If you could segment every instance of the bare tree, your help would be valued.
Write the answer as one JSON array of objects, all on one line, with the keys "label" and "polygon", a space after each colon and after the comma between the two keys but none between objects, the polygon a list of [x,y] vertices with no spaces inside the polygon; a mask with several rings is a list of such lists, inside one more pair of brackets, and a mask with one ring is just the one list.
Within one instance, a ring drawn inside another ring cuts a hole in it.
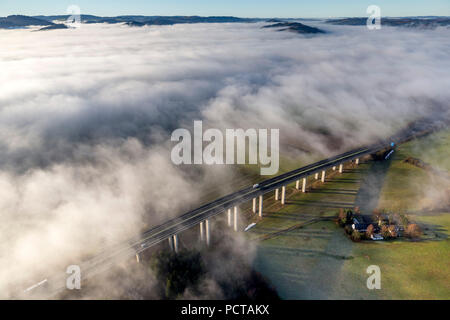
[{"label": "bare tree", "polygon": [[384,239],[389,239],[391,236],[389,229],[390,228],[386,225],[383,225],[381,228],[381,233]]},{"label": "bare tree", "polygon": [[389,225],[388,228],[390,235],[391,238],[395,238],[397,237],[397,233],[396,230],[395,225]]},{"label": "bare tree", "polygon": [[362,241],[361,240],[361,236],[359,232],[360,231],[354,230],[353,231],[351,235],[351,239],[356,242]]},{"label": "bare tree", "polygon": [[338,217],[338,221],[337,221],[339,225],[339,226],[343,227],[346,223],[346,214],[343,208],[340,208],[339,211]]},{"label": "bare tree", "polygon": [[371,224],[367,227],[366,232],[366,236],[369,240],[370,239],[374,232],[374,226]]},{"label": "bare tree", "polygon": [[422,233],[420,227],[416,224],[412,223],[407,226],[405,233],[408,237],[412,239],[416,239],[420,237]]}]

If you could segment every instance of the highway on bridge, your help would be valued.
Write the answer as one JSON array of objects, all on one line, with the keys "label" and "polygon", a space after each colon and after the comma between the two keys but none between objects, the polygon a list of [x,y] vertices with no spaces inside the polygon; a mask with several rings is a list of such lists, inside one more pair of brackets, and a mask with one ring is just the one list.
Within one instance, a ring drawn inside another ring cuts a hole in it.
[{"label": "highway on bridge", "polygon": [[[201,222],[223,213],[228,209],[238,206],[244,203],[295,181],[349,161],[390,148],[392,142],[401,143],[428,130],[421,125],[416,124],[400,132],[387,141],[381,141],[369,146],[352,150],[294,170],[260,182],[256,187],[248,187],[220,198],[165,222],[146,231],[140,235],[121,244],[111,248],[80,264],[81,274],[84,281],[105,270],[118,262],[131,257],[179,233],[195,226]],[[46,288],[54,295],[66,288],[67,273],[50,277],[45,282]]]}]

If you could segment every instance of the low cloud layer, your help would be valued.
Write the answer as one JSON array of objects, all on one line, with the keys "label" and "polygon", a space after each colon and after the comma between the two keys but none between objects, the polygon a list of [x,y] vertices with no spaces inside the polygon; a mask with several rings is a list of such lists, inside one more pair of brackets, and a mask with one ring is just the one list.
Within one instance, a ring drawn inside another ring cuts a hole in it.
[{"label": "low cloud layer", "polygon": [[[372,32],[362,27],[323,26],[329,34],[308,38],[292,33],[261,29],[262,24],[197,24],[135,28],[118,25],[83,25],[81,29],[34,32],[27,30],[1,30],[0,73],[0,212],[0,288],[11,288],[16,281],[34,278],[63,266],[75,257],[90,253],[136,233],[143,227],[179,213],[202,198],[202,184],[228,177],[228,168],[203,168],[200,177],[170,163],[170,132],[179,127],[191,128],[193,119],[202,119],[205,126],[220,128],[280,128],[282,151],[305,160],[315,157],[322,157],[388,136],[411,120],[424,115],[449,119],[450,86],[449,29],[405,30],[386,27]],[[0,290],[2,297],[9,297],[10,291]]]}]

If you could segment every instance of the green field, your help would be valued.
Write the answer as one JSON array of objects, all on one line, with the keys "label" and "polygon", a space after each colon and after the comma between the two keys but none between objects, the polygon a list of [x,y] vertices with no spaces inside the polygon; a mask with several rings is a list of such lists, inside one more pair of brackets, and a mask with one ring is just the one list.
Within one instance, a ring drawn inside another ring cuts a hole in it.
[{"label": "green field", "polygon": [[410,156],[418,158],[426,162],[439,169],[445,170],[450,172],[450,130],[446,129],[414,141],[405,144],[401,146],[402,151]]},{"label": "green field", "polygon": [[[382,273],[382,289],[363,296],[369,298],[396,299],[450,299],[450,243],[448,237],[450,233],[450,210],[436,210],[443,202],[436,201],[438,193],[449,188],[448,181],[434,176],[424,170],[403,162],[406,157],[411,156],[422,160],[439,169],[450,169],[450,131],[446,130],[417,140],[412,141],[400,146],[395,155],[385,181],[380,197],[379,208],[395,212],[399,210],[407,213],[413,221],[419,223],[424,231],[423,239],[418,242],[405,241],[381,242],[372,244],[360,243],[354,245],[353,252],[354,260],[345,263],[342,277],[339,282],[345,293],[345,297],[352,297],[357,290],[353,283],[364,283],[366,278],[364,271],[369,264],[379,265]],[[358,281],[346,281],[354,278]]]},{"label": "green field", "polygon": [[[254,267],[269,279],[284,299],[450,299],[450,244],[448,239],[450,227],[450,209],[441,208],[449,186],[447,180],[402,161],[409,156],[421,159],[439,170],[449,170],[450,148],[450,131],[446,130],[399,146],[390,162],[381,163],[369,162],[330,179],[323,185],[319,183],[313,191],[305,194],[289,188],[287,205],[282,207],[269,199],[265,201],[264,217],[247,236],[260,244]],[[325,219],[335,215],[339,207],[350,208],[356,205],[363,207],[369,195],[375,197],[377,207],[394,212],[402,211],[421,226],[424,234],[421,240],[415,242],[405,239],[391,241],[352,243],[333,222]],[[367,277],[366,270],[369,265],[378,265],[381,270],[382,290],[368,290],[366,286]],[[373,172],[383,172],[380,178],[381,190],[371,193],[366,191],[373,185]]]},{"label": "green field", "polygon": [[[342,298],[391,299],[450,299],[450,244],[448,240],[437,239],[418,242],[402,241],[367,243],[358,243],[353,245],[352,260],[345,262],[338,280],[338,285],[340,289]],[[381,290],[367,290],[365,284],[367,277],[365,270],[370,265],[379,265],[381,272]],[[450,213],[425,218],[421,220],[430,224],[439,226],[443,234],[449,235],[450,225]]]},{"label": "green field", "polygon": [[[448,194],[442,194],[449,191],[449,180],[446,174],[450,173],[450,130],[446,130],[417,140],[411,141],[400,146],[394,156],[393,162],[387,176],[386,182],[383,188],[381,198],[379,203],[379,207],[398,211],[421,211],[434,208],[439,205],[442,197],[448,197]],[[430,174],[425,170],[403,162],[409,156],[420,159],[431,165],[432,167],[441,171],[443,175]]]},{"label": "green field", "polygon": [[259,241],[258,252],[254,267],[269,279],[276,288],[281,298],[288,299],[306,299],[313,298],[324,299],[333,285],[335,270],[340,270],[345,260],[351,258],[351,241],[347,239],[341,229],[331,220],[339,208],[354,208],[363,173],[369,168],[371,164],[362,164],[354,169],[348,169],[341,175],[335,172],[333,177],[328,176],[326,184],[318,183],[312,176],[308,180],[308,185],[315,184],[305,195],[291,186],[287,191],[287,201],[284,207],[273,201],[273,194],[270,199],[265,198],[264,218],[248,234],[249,239]]}]

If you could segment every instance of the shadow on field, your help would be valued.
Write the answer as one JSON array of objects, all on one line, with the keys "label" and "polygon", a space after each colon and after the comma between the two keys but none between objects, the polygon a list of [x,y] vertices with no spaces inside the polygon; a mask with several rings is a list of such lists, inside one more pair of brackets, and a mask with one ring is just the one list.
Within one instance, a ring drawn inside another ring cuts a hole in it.
[{"label": "shadow on field", "polygon": [[385,181],[387,173],[389,170],[393,156],[385,161],[376,161],[372,160],[369,162],[370,166],[370,170],[366,174],[363,180],[355,201],[355,205],[358,206],[363,214],[371,214],[373,210],[377,208],[379,200],[380,193]]},{"label": "shadow on field", "polygon": [[447,235],[448,230],[443,227],[443,226],[435,224],[421,223],[419,223],[419,227],[420,226],[423,233],[422,237],[419,239],[414,241],[422,242],[433,241],[440,241],[445,240],[449,238],[448,233]]},{"label": "shadow on field", "polygon": [[308,207],[317,207],[336,208],[351,208],[354,206],[354,202],[343,202],[323,201],[322,201],[300,200],[290,200],[285,202],[288,204],[293,204],[299,206]]},{"label": "shadow on field", "polygon": [[358,183],[362,181],[362,179],[352,179],[334,178],[336,179],[325,180],[329,182],[344,183],[353,184]]},{"label": "shadow on field", "polygon": [[321,194],[330,194],[347,195],[357,195],[357,191],[349,190],[328,189],[325,190],[315,189],[317,190],[313,190],[309,191],[310,193]]},{"label": "shadow on field", "polygon": [[[259,246],[256,262],[257,267],[263,274],[267,274],[275,285],[281,297],[285,299],[338,299],[342,297],[338,283],[338,279],[342,276],[341,271],[345,261],[352,258],[353,243],[349,240],[341,229],[337,229],[333,222],[329,221],[325,228],[314,228],[314,223],[307,228],[300,227],[294,230],[290,227],[283,231],[273,226],[266,228],[262,225],[252,231],[258,234],[260,239],[264,240],[265,245]],[[376,161],[370,160],[359,167],[345,170],[343,176],[338,175],[327,179],[328,184],[324,186],[320,183],[314,186],[308,193],[314,195],[314,199],[301,198],[287,199],[286,204],[295,206],[299,209],[294,213],[274,212],[265,212],[265,219],[296,220],[300,222],[324,216],[318,212],[341,208],[346,209],[359,206],[362,212],[369,214],[377,207],[379,197],[391,160],[385,161]],[[275,235],[266,239],[264,235]],[[311,212],[310,216],[301,212]],[[352,176],[344,175],[351,172]]]}]

